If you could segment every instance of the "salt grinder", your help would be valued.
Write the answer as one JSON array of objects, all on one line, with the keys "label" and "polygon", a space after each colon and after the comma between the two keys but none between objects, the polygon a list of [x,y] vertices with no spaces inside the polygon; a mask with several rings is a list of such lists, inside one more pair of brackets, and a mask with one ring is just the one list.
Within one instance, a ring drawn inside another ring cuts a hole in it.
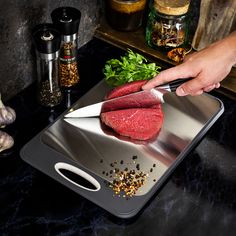
[{"label": "salt grinder", "polygon": [[46,23],[42,24],[36,26],[33,30],[33,42],[36,50],[37,62],[38,99],[38,101],[42,106],[53,107],[59,104],[62,100],[62,93],[59,84],[59,53],[61,40],[61,36],[59,31],[54,28],[53,24]]},{"label": "salt grinder", "polygon": [[53,22],[56,27],[60,32],[62,36],[61,40],[60,57],[60,83],[63,88],[68,89],[76,85],[80,80],[78,71],[77,58],[77,38],[79,25],[81,16],[81,12],[75,8],[69,7],[59,7],[52,11],[51,16]]}]

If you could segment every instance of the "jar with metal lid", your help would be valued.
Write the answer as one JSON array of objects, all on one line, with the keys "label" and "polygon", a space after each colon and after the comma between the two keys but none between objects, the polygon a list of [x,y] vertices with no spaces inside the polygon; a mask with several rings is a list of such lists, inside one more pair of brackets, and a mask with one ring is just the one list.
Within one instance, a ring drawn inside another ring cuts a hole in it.
[{"label": "jar with metal lid", "polygon": [[188,10],[189,8],[190,0],[153,0],[148,18],[146,30],[146,41],[148,45],[153,48],[165,48],[170,49],[179,47],[183,45],[187,42],[187,31],[188,33],[187,16]]},{"label": "jar with metal lid", "polygon": [[61,38],[60,32],[56,30],[52,24],[41,24],[36,26],[33,30],[33,42],[36,50],[37,62],[37,70],[38,92],[38,100],[41,105],[49,107],[53,107],[61,103],[62,99],[62,94],[59,83],[59,52],[60,48]]},{"label": "jar with metal lid", "polygon": [[54,24],[60,32],[62,36],[61,38],[60,59],[60,86],[66,88],[70,88],[76,85],[80,80],[78,71],[77,58],[77,42],[78,30],[81,16],[81,12],[75,8],[69,7],[59,7],[52,11],[51,16],[52,20]]},{"label": "jar with metal lid", "polygon": [[106,0],[106,15],[108,23],[115,29],[117,30],[124,31],[133,31],[137,29],[142,25],[143,17],[146,5],[147,0]]}]

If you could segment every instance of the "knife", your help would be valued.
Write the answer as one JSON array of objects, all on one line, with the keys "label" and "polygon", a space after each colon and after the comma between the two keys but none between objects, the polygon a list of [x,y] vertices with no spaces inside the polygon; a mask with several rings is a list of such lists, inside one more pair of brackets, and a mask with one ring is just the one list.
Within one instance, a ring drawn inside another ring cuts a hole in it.
[{"label": "knife", "polygon": [[165,102],[164,97],[165,93],[170,92],[175,92],[177,88],[182,84],[193,78],[189,78],[187,79],[178,79],[169,83],[153,88],[149,90],[144,90],[126,95],[119,97],[107,100],[77,109],[68,113],[63,117],[68,118],[78,118],[93,117],[100,116],[101,113],[115,110],[133,108],[141,108],[150,107]]}]

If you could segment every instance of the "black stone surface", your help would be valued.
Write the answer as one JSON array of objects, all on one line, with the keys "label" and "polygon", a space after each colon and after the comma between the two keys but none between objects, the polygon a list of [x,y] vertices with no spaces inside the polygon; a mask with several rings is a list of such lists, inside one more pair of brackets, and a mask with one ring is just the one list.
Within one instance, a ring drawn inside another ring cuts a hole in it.
[{"label": "black stone surface", "polygon": [[212,94],[222,99],[225,106],[225,111],[221,118],[217,121],[195,149],[189,154],[159,191],[155,195],[135,218],[127,220],[116,218],[104,210],[22,161],[19,155],[20,148],[35,135],[51,122],[71,104],[103,78],[102,69],[107,59],[117,57],[123,52],[110,45],[94,39],[79,50],[79,68],[81,83],[60,106],[53,109],[47,109],[38,105],[35,96],[36,86],[32,85],[10,100],[8,104],[16,110],[17,118],[13,124],[4,129],[15,138],[15,144],[13,148],[0,153],[0,235],[67,235],[99,235],[103,236],[110,235],[148,235],[152,236],[161,235],[201,236],[206,235],[220,236],[225,235],[235,235],[236,229],[236,140],[236,106],[235,102],[216,93]]}]

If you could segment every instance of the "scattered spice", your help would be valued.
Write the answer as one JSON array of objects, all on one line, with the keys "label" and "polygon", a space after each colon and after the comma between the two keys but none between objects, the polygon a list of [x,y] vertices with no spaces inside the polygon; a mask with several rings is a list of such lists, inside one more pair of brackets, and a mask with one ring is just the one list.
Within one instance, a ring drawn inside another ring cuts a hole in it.
[{"label": "scattered spice", "polygon": [[167,54],[167,56],[169,59],[178,63],[182,62],[184,59],[186,54],[186,50],[183,48],[177,48],[170,50]]},{"label": "scattered spice", "polygon": [[176,48],[171,50],[167,53],[167,57],[171,60],[175,61],[175,62],[179,63],[183,61],[184,61],[186,55],[190,53],[192,51],[192,47],[190,44],[190,47],[188,49],[184,48]]},{"label": "scattered spice", "polygon": [[[114,179],[110,182],[106,180],[106,185],[111,188],[112,188],[114,192],[114,196],[122,197],[127,199],[128,200],[131,196],[132,197],[139,191],[141,192],[140,188],[144,185],[148,177],[149,177],[149,173],[140,170],[140,163],[136,164],[135,168],[129,168],[125,166],[121,168],[123,164],[130,164],[129,162],[125,163],[122,159],[121,161],[115,161],[109,164],[112,169],[110,169],[107,173],[106,171],[102,171],[103,176],[104,175],[109,176],[109,178]],[[132,155],[132,160],[138,160],[138,156],[134,155],[133,157]],[[156,164],[154,163],[150,169],[151,170],[148,171],[153,172],[153,168],[152,167],[156,167]],[[154,182],[156,182],[156,179],[153,179]],[[101,162],[99,163],[103,163],[103,161]]]},{"label": "scattered spice", "polygon": [[133,197],[141,186],[143,186],[144,183],[148,175],[141,171],[137,172],[134,171],[136,170],[130,170],[128,171],[121,171],[117,173],[113,181],[110,185],[114,191],[116,195],[124,194],[122,195],[125,197]]}]

